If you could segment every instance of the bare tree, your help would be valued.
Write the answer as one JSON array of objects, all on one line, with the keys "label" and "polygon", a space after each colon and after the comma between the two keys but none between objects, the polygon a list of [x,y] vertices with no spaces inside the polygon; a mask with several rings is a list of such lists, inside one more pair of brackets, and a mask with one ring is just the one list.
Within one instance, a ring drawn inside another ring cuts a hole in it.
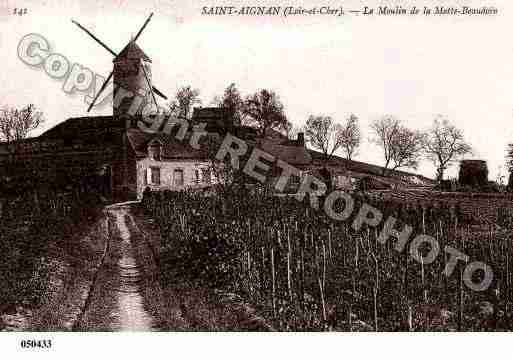
[{"label": "bare tree", "polygon": [[510,173],[513,172],[513,143],[509,143],[507,146],[506,155],[506,165]]},{"label": "bare tree", "polygon": [[510,192],[513,191],[513,143],[509,143],[507,146],[506,155],[506,166],[508,170],[509,174],[507,186],[507,190]]},{"label": "bare tree", "polygon": [[503,190],[506,184],[505,182],[506,176],[503,171],[503,166],[499,165],[497,169],[497,172],[495,181],[499,186]]},{"label": "bare tree", "polygon": [[7,107],[1,110],[0,111],[0,139],[9,143],[15,141],[23,139],[27,137],[29,133],[39,127],[44,121],[42,113],[36,109],[35,105],[30,104],[20,109]]},{"label": "bare tree", "polygon": [[248,122],[254,125],[257,129],[260,137],[265,137],[268,129],[284,130],[287,125],[287,119],[284,111],[284,107],[278,96],[275,92],[264,89],[256,93],[247,97],[244,102],[244,113],[247,117]]},{"label": "bare tree", "polygon": [[173,113],[177,112],[179,117],[185,119],[190,120],[192,113],[192,109],[194,105],[202,103],[199,97],[200,93],[198,89],[192,89],[191,86],[183,86],[176,92],[175,99],[170,101],[168,105],[169,111]]},{"label": "bare tree", "polygon": [[341,148],[345,155],[346,159],[351,160],[353,156],[357,153],[357,150],[361,143],[362,138],[358,122],[358,118],[352,113],[350,116],[342,126],[339,133],[341,144]]},{"label": "bare tree", "polygon": [[332,118],[328,116],[318,116],[310,115],[304,127],[305,132],[305,136],[310,145],[323,153],[325,162],[328,162],[336,151],[342,146],[342,127],[340,124],[336,124]]},{"label": "bare tree", "polygon": [[290,140],[295,140],[300,132],[304,132],[303,126],[296,126],[289,121],[287,121],[287,125],[286,125],[284,130],[286,137]]},{"label": "bare tree", "polygon": [[432,128],[427,133],[424,139],[424,149],[427,158],[433,162],[437,168],[437,180],[443,180],[444,173],[447,168],[459,158],[464,155],[472,153],[472,147],[465,141],[462,130],[458,129],[447,120],[439,116],[433,122]]},{"label": "bare tree", "polygon": [[424,136],[420,131],[416,131],[409,129],[402,124],[400,120],[390,116],[386,116],[371,123],[371,128],[375,136],[371,141],[381,147],[383,151],[385,162],[383,169],[383,175],[386,174],[387,169],[410,168],[417,169],[419,160],[423,147],[423,140]]}]

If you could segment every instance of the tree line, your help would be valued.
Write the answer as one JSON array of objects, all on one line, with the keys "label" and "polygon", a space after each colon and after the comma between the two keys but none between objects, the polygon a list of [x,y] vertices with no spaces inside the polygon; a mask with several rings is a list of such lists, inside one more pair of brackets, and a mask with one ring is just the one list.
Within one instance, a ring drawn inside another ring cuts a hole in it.
[{"label": "tree line", "polygon": [[[227,87],[222,95],[214,97],[211,104],[226,109],[236,125],[247,125],[255,128],[259,136],[265,137],[270,129],[278,131],[292,139],[299,132],[304,132],[306,143],[322,153],[325,165],[337,152],[349,161],[357,155],[363,140],[363,136],[358,117],[354,113],[341,122],[328,115],[311,114],[303,125],[296,126],[287,118],[284,105],[277,93],[268,89],[263,89],[243,97],[234,83]],[[464,155],[472,154],[472,147],[465,139],[463,131],[441,116],[436,117],[428,130],[422,131],[409,128],[399,119],[393,116],[384,116],[371,122],[369,141],[380,148],[384,160],[382,164],[384,176],[391,170],[406,168],[417,169],[420,161],[425,158],[436,166],[436,180],[443,180],[446,170]],[[168,103],[169,112],[187,119],[191,119],[193,106],[201,103],[199,90],[184,85],[177,92],[175,98]]]},{"label": "tree line", "polygon": [[[209,105],[223,107],[236,125],[252,126],[260,137],[266,137],[270,130],[276,130],[291,139],[301,132],[305,134],[305,140],[312,148],[321,152],[326,166],[335,154],[339,154],[351,161],[358,153],[363,140],[363,136],[358,117],[354,114],[341,121],[323,114],[311,114],[303,124],[294,126],[287,116],[284,105],[280,97],[275,91],[268,89],[261,89],[244,97],[233,82],[224,91],[222,95],[214,97]],[[383,175],[387,175],[389,170],[405,169],[410,168],[416,170],[420,161],[424,159],[430,161],[436,168],[436,181],[443,180],[447,169],[464,156],[473,153],[472,147],[467,141],[462,130],[441,116],[437,116],[429,129],[423,131],[410,128],[400,119],[388,115],[371,121],[368,141],[379,148],[383,158]],[[8,143],[26,138],[33,131],[45,122],[42,114],[33,103],[21,108],[5,107],[0,111],[0,141]],[[190,86],[181,86],[173,97],[166,105],[166,110],[171,116],[191,120],[194,106],[202,104],[199,90]],[[513,171],[513,143],[509,143],[506,155],[506,165],[510,173]],[[513,188],[513,179],[511,175],[507,188]]]}]

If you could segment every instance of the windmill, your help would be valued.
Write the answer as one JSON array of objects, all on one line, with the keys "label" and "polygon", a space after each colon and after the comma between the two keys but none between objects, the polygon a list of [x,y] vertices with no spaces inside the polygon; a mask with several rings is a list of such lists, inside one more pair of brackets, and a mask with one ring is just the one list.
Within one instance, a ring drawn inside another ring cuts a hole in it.
[{"label": "windmill", "polygon": [[118,115],[127,111],[132,105],[136,96],[143,97],[147,101],[153,100],[153,102],[158,109],[155,94],[167,100],[165,95],[151,84],[151,60],[136,44],[136,42],[148,24],[154,14],[152,12],[137,33],[135,37],[130,40],[120,53],[116,53],[108,46],[90,31],[76,21],[70,20],[105,49],[114,56],[113,65],[113,69],[102,85],[86,112],[89,112],[96,102],[99,96],[104,90],[110,80],[114,76],[114,83],[115,87],[127,90],[133,95],[121,100],[121,103],[114,104],[114,115]]}]

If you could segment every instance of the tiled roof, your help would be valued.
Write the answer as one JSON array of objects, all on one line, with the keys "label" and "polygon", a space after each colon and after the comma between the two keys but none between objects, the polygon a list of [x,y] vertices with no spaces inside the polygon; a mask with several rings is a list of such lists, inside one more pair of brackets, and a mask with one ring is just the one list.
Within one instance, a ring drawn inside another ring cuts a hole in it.
[{"label": "tiled roof", "polygon": [[197,107],[193,109],[193,113],[192,117],[193,121],[208,121],[227,118],[229,114],[226,109],[221,107]]},{"label": "tiled roof", "polygon": [[258,142],[257,147],[266,152],[276,157],[289,164],[298,166],[311,164],[312,158],[304,146],[300,146],[288,144],[279,144],[273,141],[269,140],[262,140]]},{"label": "tiled roof", "polygon": [[72,136],[76,136],[88,133],[93,133],[100,130],[117,129],[121,129],[125,127],[127,123],[118,120],[112,116],[88,116],[84,117],[70,118],[49,129],[39,136],[41,138],[60,138]]},{"label": "tiled roof", "polygon": [[161,156],[166,159],[206,159],[207,155],[205,151],[195,149],[190,146],[187,138],[182,141],[177,140],[173,135],[161,134],[149,134],[137,129],[129,129],[127,132],[128,141],[138,157],[146,157],[148,144],[158,139],[163,146]]},{"label": "tiled roof", "polygon": [[[349,160],[333,155],[329,162],[328,166],[340,167],[344,168],[352,173],[369,175],[383,177],[383,167],[358,161]],[[428,184],[434,184],[433,180],[418,174],[397,170],[388,169],[386,178],[391,179],[395,179],[404,182],[420,182]],[[313,150],[308,150],[312,157],[315,163],[323,163],[323,154]]]},{"label": "tiled roof", "polygon": [[209,132],[223,132],[228,130],[232,130],[233,126],[233,121],[230,117],[229,113],[225,108],[217,107],[198,107],[193,109],[192,120],[190,121],[194,124],[202,123],[206,124],[206,130]]},{"label": "tiled roof", "polygon": [[147,145],[155,136],[142,131],[138,129],[127,129],[127,138],[129,143],[137,156],[142,157],[147,156]]}]

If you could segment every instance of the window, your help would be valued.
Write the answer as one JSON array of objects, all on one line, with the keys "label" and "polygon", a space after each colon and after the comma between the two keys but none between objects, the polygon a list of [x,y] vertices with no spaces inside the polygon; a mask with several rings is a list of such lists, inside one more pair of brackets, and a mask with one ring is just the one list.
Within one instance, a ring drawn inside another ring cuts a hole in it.
[{"label": "window", "polygon": [[202,169],[203,182],[207,184],[210,184],[211,182],[211,173],[209,168],[202,168],[201,171]]},{"label": "window", "polygon": [[173,176],[174,180],[174,186],[183,186],[184,184],[184,173],[183,169],[175,169],[174,172]]},{"label": "window", "polygon": [[200,182],[200,171],[199,169],[195,169],[194,176],[194,182],[197,184],[201,183]]},{"label": "window", "polygon": [[155,141],[148,146],[148,154],[150,158],[156,161],[160,161],[161,159],[161,144],[159,141]]},{"label": "window", "polygon": [[291,176],[290,183],[291,185],[296,186],[300,185],[300,184],[307,175],[307,172],[305,171],[299,171],[296,176],[296,174]]},{"label": "window", "polygon": [[292,185],[298,185],[300,184],[301,180],[300,176],[294,175],[292,175],[290,179],[290,182],[288,182]]},{"label": "window", "polygon": [[160,168],[158,167],[150,167],[149,176],[149,184],[156,185],[160,185]]}]

